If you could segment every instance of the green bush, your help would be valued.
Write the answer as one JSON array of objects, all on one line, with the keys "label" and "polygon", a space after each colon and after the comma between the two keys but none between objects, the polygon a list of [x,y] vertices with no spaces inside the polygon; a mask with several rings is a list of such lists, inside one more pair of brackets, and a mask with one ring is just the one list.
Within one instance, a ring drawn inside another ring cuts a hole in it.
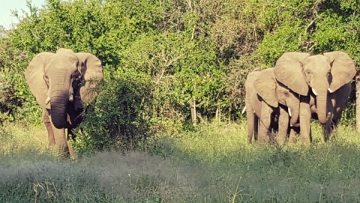
[{"label": "green bush", "polygon": [[106,84],[92,105],[88,106],[84,114],[84,121],[80,125],[77,140],[74,144],[76,149],[81,152],[91,151],[93,149],[102,150],[110,148],[125,149],[133,149],[144,146],[140,145],[144,139],[151,134],[151,100],[151,91],[152,85],[150,79],[146,74],[142,74],[132,70],[119,70],[106,78]]},{"label": "green bush", "polygon": [[29,60],[27,52],[14,48],[8,38],[0,39],[0,122],[6,121],[25,120],[32,123],[37,124],[41,123],[41,109],[37,104],[28,87],[23,74],[23,70],[27,65]]}]

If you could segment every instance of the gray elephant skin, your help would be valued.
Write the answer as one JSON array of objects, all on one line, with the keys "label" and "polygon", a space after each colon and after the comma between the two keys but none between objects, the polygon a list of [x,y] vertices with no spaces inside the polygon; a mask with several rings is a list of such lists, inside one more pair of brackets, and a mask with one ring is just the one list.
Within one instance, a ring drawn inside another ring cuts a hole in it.
[{"label": "gray elephant skin", "polygon": [[245,82],[246,98],[245,102],[246,104],[246,109],[248,133],[248,143],[252,143],[252,139],[254,135],[256,136],[258,129],[258,142],[269,142],[269,130],[277,130],[277,140],[281,143],[285,142],[288,132],[290,126],[297,123],[299,115],[299,95],[276,81],[274,73],[274,67],[262,70],[255,70],[249,73]]},{"label": "gray elephant skin", "polygon": [[56,53],[46,52],[39,53],[32,59],[25,72],[25,77],[30,89],[36,100],[42,108],[42,118],[48,134],[49,146],[57,145],[65,156],[74,156],[73,151],[67,141],[65,129],[68,128],[68,134],[73,136],[72,129],[76,127],[82,121],[81,114],[83,110],[83,106],[82,102],[89,104],[98,95],[93,89],[103,77],[103,69],[100,60],[95,56],[89,53],[76,53],[69,49],[59,48]]},{"label": "gray elephant skin", "polygon": [[350,82],[356,74],[356,71],[354,63],[347,53],[340,51],[334,51],[316,55],[311,55],[307,53],[295,52],[288,52],[283,54],[277,61],[274,70],[275,78],[280,82],[296,93],[300,95],[300,106],[299,115],[300,133],[303,140],[309,144],[311,141],[311,133],[310,124],[312,116],[317,119],[322,124],[324,141],[327,141],[332,131],[340,121],[343,109],[346,105],[347,99],[351,91],[351,86]]}]

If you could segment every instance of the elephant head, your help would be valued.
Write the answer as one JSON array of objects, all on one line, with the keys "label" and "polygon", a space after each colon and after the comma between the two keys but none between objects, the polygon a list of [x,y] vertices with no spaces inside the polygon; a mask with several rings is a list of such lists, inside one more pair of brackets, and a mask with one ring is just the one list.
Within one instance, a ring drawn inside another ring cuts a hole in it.
[{"label": "elephant head", "polygon": [[290,121],[290,125],[294,125],[297,123],[299,115],[299,106],[300,102],[298,94],[295,93],[280,83],[276,81],[274,73],[274,68],[267,68],[269,69],[262,70],[260,74],[257,78],[254,83],[254,88],[258,95],[270,106],[276,108],[281,104],[288,107],[288,112],[291,117]]},{"label": "elephant head", "polygon": [[[35,56],[31,61],[25,72],[25,77],[32,93],[33,93],[37,101],[43,108],[50,110],[51,119],[53,124],[56,128],[65,128],[67,125],[67,112],[73,110],[68,108],[68,102],[74,102],[74,108],[82,108],[82,104],[81,101],[89,103],[97,96],[90,89],[94,87],[97,84],[91,83],[92,80],[97,81],[101,80],[103,77],[103,72],[101,62],[97,57],[89,53],[76,53],[69,49],[59,48],[56,53],[43,52]],[[80,85],[82,81],[86,81],[84,85]]]},{"label": "elephant head", "polygon": [[309,86],[316,97],[316,107],[318,116],[318,120],[322,123],[326,123],[328,119],[327,106],[326,108],[328,91],[331,93],[335,91],[347,83],[349,83],[356,73],[354,63],[350,57],[345,52],[335,51],[322,54],[322,55],[311,55],[307,53],[295,52],[289,52],[285,53],[277,60],[274,73],[277,80],[298,94],[305,96],[309,96]]}]

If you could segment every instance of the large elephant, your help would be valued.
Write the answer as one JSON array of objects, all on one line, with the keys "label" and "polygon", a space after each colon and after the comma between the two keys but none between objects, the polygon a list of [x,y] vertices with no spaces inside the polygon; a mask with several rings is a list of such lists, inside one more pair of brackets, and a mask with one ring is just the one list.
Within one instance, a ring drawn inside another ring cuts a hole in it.
[{"label": "large elephant", "polygon": [[42,119],[48,133],[49,146],[57,145],[66,156],[73,156],[73,152],[68,144],[64,128],[68,128],[68,135],[74,136],[72,129],[76,127],[82,121],[81,114],[84,108],[82,102],[88,104],[98,95],[93,89],[103,77],[103,71],[101,61],[95,56],[89,53],[76,53],[69,49],[59,48],[56,53],[44,52],[40,53],[32,59],[25,72],[25,77],[32,93],[42,108]]},{"label": "large elephant", "polygon": [[[300,95],[300,113],[299,117],[300,123],[300,133],[303,138],[310,137],[310,131],[311,113],[316,113],[315,115],[323,127],[323,132],[324,140],[327,141],[333,128],[337,125],[341,118],[341,114],[351,90],[350,82],[356,73],[354,62],[345,52],[339,51],[335,51],[317,55],[311,55],[307,53],[295,52],[289,52],[285,53],[277,60],[274,71],[275,76],[278,81],[285,85],[290,89]],[[311,100],[312,96],[316,100]]]},{"label": "large elephant", "polygon": [[[258,128],[259,128],[258,138],[259,142],[266,142],[268,139],[268,131],[271,129],[277,129],[278,133],[278,139],[281,143],[285,141],[288,130],[288,127],[297,123],[299,114],[299,96],[276,81],[274,73],[273,74],[274,68],[270,68],[263,70],[255,70],[249,73],[245,82],[246,96],[246,109],[248,128],[248,142],[252,144],[252,138],[254,134],[254,128],[255,130],[255,135]],[[291,118],[289,121],[289,115]]]}]

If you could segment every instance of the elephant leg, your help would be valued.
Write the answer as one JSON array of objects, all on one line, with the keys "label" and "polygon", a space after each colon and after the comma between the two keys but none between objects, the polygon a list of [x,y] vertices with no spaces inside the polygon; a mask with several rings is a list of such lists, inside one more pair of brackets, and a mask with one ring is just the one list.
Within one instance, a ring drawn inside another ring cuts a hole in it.
[{"label": "elephant leg", "polygon": [[[250,103],[249,99],[250,98],[246,98],[246,110],[247,124],[248,138],[248,143],[250,144],[252,143],[252,139],[254,135],[255,120],[256,116]],[[248,95],[246,96],[248,97]]]},{"label": "elephant leg", "polygon": [[56,142],[56,146],[58,147],[61,154],[62,155],[65,157],[69,157],[70,156],[69,151],[69,149],[66,137],[65,130],[66,129],[59,129],[54,126],[52,122],[51,121],[52,130],[53,130]]},{"label": "elephant leg", "polygon": [[[67,139],[70,140],[70,139],[74,141],[75,141],[76,136],[74,132],[73,133],[73,128],[68,128],[67,131]],[[68,142],[69,154],[70,158],[75,159],[77,156],[75,151],[73,147],[72,148],[72,144]]]},{"label": "elephant leg", "polygon": [[350,83],[346,84],[340,88],[335,92],[329,95],[329,99],[331,100],[332,108],[328,110],[331,112],[333,112],[333,119],[332,117],[333,124],[333,128],[336,128],[339,123],[341,119],[343,110],[347,103],[348,99],[347,99],[351,93],[352,89],[352,87]]},{"label": "elephant leg", "polygon": [[299,113],[300,121],[300,133],[301,139],[304,144],[310,144],[311,142],[311,132],[310,134],[311,128],[310,130],[311,124],[311,114],[309,102],[310,102],[310,98],[308,97],[301,96],[300,99],[300,115]]},{"label": "elephant leg", "polygon": [[70,139],[75,141],[76,139],[76,135],[73,131],[74,128],[70,127],[68,128],[67,139],[70,140]]},{"label": "elephant leg", "polygon": [[42,116],[43,122],[47,131],[48,135],[48,138],[49,146],[54,146],[56,144],[53,130],[50,120],[50,116],[47,109],[45,108],[43,108],[42,112]]},{"label": "elephant leg", "polygon": [[257,140],[258,140],[259,128],[259,119],[257,115],[255,113],[254,115],[254,139]]},{"label": "elephant leg", "polygon": [[279,109],[280,111],[279,116],[278,129],[278,133],[276,137],[277,137],[277,143],[282,144],[284,144],[286,142],[287,138],[289,123],[289,115],[285,109],[281,107]]},{"label": "elephant leg", "polygon": [[69,155],[71,159],[76,159],[77,157],[77,155],[74,149],[70,143],[69,144],[68,146],[69,150]]},{"label": "elephant leg", "polygon": [[[83,113],[83,108],[75,108],[74,104],[76,104],[76,102],[69,102],[68,105],[67,120],[68,124],[67,133],[67,140],[70,140],[75,141],[76,139],[76,135],[74,132],[74,128],[78,127],[83,120],[83,118],[81,115],[82,111]],[[75,152],[71,144],[71,142],[68,142],[68,146],[69,150],[70,158],[75,158],[77,157]]]},{"label": "elephant leg", "polygon": [[261,102],[261,113],[259,121],[259,130],[258,141],[261,143],[268,142],[269,140],[268,133],[271,122],[271,120],[272,108],[268,106],[265,102]]},{"label": "elephant leg", "polygon": [[299,137],[300,131],[300,127],[291,126],[289,130],[288,141],[294,143],[297,139],[298,135]]},{"label": "elephant leg", "polygon": [[250,112],[252,113],[248,113],[247,115],[247,119],[248,135],[248,143],[250,144],[252,143],[252,139],[254,134],[255,118],[255,117],[254,113]]},{"label": "elephant leg", "polygon": [[[270,124],[270,120],[268,119],[262,119],[260,118],[259,124],[259,128],[258,141],[261,143],[267,142],[269,140],[268,136],[268,132]],[[269,114],[268,116],[270,116]]]},{"label": "elephant leg", "polygon": [[330,126],[326,123],[327,124],[323,124],[322,127],[323,138],[325,142],[327,142],[329,138],[330,132]]},{"label": "elephant leg", "polygon": [[326,123],[322,125],[322,129],[324,141],[327,142],[329,140],[331,132],[332,132],[332,131],[331,127],[332,129],[331,121],[330,121],[326,122]]},{"label": "elephant leg", "polygon": [[326,118],[327,116],[327,121],[326,123],[322,125],[323,137],[325,142],[326,142],[330,139],[330,135],[331,135],[333,129],[333,125],[332,121],[334,116],[333,111],[334,111],[334,107],[336,104],[336,103],[335,99],[332,99],[333,95],[331,95],[327,101],[327,111]]}]

